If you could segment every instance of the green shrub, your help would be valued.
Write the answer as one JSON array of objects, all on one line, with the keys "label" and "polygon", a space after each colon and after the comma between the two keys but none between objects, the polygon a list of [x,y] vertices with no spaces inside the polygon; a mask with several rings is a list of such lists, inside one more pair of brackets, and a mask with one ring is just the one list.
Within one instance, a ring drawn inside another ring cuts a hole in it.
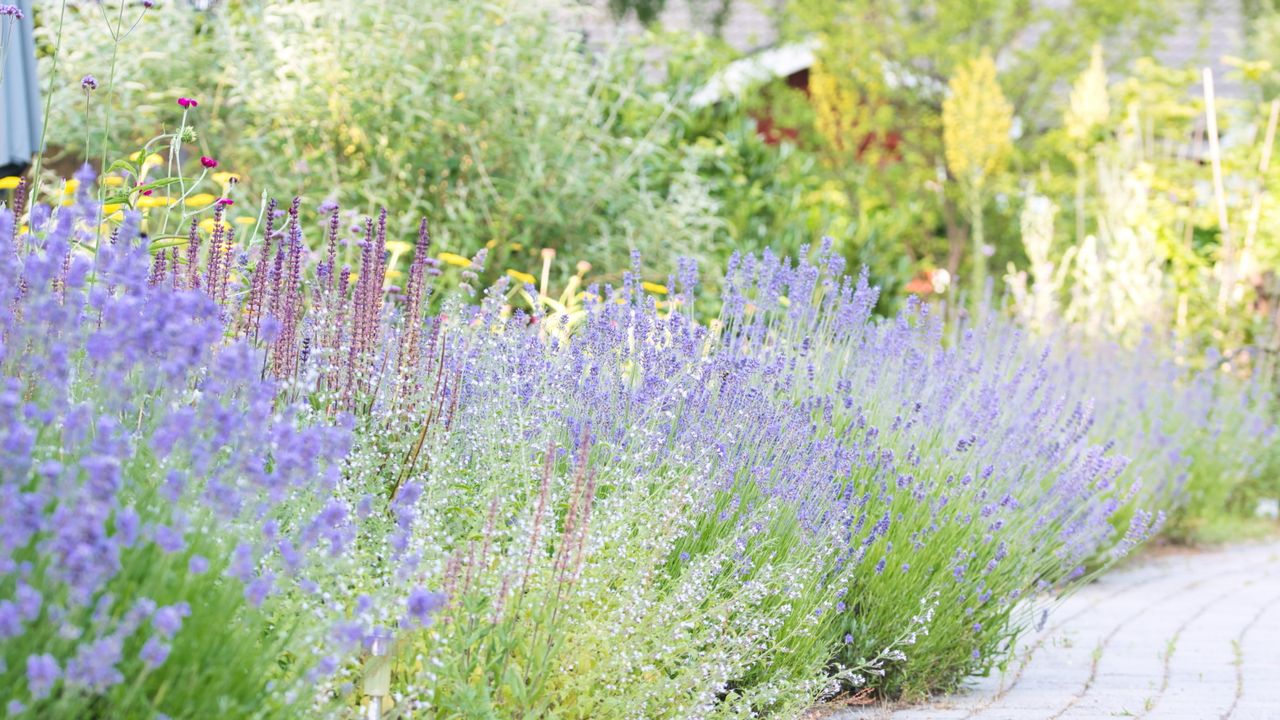
[{"label": "green shrub", "polygon": [[[421,215],[432,219],[437,248],[468,255],[488,243],[491,268],[529,270],[542,246],[560,249],[605,271],[625,269],[632,247],[663,258],[671,246],[697,256],[710,252],[716,207],[689,165],[672,149],[672,108],[646,90],[639,67],[627,56],[591,54],[551,6],[543,3],[427,1],[397,4],[302,0],[275,3],[232,0],[203,13],[176,2],[148,11],[133,31],[114,43],[107,23],[115,24],[116,1],[67,8],[49,130],[51,144],[78,158],[85,143],[84,100],[78,79],[86,73],[117,80],[96,96],[90,114],[89,158],[129,152],[163,128],[173,129],[181,115],[177,96],[199,98],[203,136],[188,151],[217,157],[222,168],[241,174],[251,194],[265,187],[318,202],[331,194],[344,206],[366,213],[393,207],[393,226],[412,226]],[[53,47],[58,27],[46,18],[43,40]],[[129,3],[124,28],[138,11]]]}]

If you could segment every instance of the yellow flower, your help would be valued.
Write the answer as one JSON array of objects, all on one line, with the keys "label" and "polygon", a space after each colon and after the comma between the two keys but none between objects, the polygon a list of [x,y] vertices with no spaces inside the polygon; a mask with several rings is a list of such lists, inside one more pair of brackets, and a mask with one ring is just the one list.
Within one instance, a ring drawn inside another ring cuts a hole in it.
[{"label": "yellow flower", "polygon": [[1064,123],[1069,137],[1079,140],[1088,138],[1092,130],[1106,121],[1110,111],[1107,78],[1100,45],[1094,44],[1089,67],[1075,81],[1070,97],[1070,104],[1065,114]]},{"label": "yellow flower", "polygon": [[199,193],[188,197],[182,202],[189,206],[206,206],[214,203],[217,199],[217,197],[208,193]]},{"label": "yellow flower", "polygon": [[216,182],[224,187],[228,186],[233,182],[241,182],[241,177],[237,174],[229,172],[217,172],[210,177]]},{"label": "yellow flower", "polygon": [[[105,220],[113,222],[118,222],[122,221],[124,216],[122,211],[117,210],[106,215]],[[115,205],[115,207],[119,207],[119,205]]]},{"label": "yellow flower", "polygon": [[175,198],[167,196],[140,196],[135,204],[137,208],[151,208],[168,207],[176,202]]},{"label": "yellow flower", "polygon": [[69,195],[75,193],[78,189],[80,185],[80,181],[73,178],[66,180],[64,187],[64,193]]},{"label": "yellow flower", "polygon": [[536,284],[536,278],[530,274],[512,269],[507,269],[505,274],[517,280],[530,285]]},{"label": "yellow flower", "polygon": [[950,94],[944,101],[942,114],[946,162],[953,175],[975,187],[981,187],[987,178],[1001,167],[1012,146],[1009,135],[1012,123],[1013,109],[1006,99],[997,81],[995,65],[989,53],[985,52],[959,68],[949,84]]},{"label": "yellow flower", "polygon": [[[199,223],[199,228],[207,233],[212,233],[215,228],[215,221],[211,218],[207,218]],[[222,223],[222,227],[224,230],[233,227],[227,221],[223,220]]]},{"label": "yellow flower", "polygon": [[668,289],[665,285],[644,281],[641,285],[643,289],[654,294],[665,295],[668,293]]},{"label": "yellow flower", "polygon": [[460,91],[453,96],[453,100],[456,102],[460,102],[465,99],[465,92]]},{"label": "yellow flower", "polygon": [[234,222],[239,225],[245,226],[253,224],[256,222],[256,218],[249,216],[241,216],[236,218],[235,218]]},{"label": "yellow flower", "polygon": [[384,277],[388,279],[395,279],[400,277],[404,274],[400,271],[395,269],[389,269],[384,272]]},{"label": "yellow flower", "polygon": [[[161,156],[155,153],[150,153],[143,161],[139,173],[139,178],[145,178],[153,168],[164,165],[165,161]],[[137,160],[137,153],[131,158],[136,162]]]},{"label": "yellow flower", "polygon": [[468,267],[472,264],[470,259],[450,252],[442,252],[437,255],[437,259],[445,263],[461,267]]},{"label": "yellow flower", "polygon": [[10,190],[16,188],[20,182],[21,178],[17,176],[9,176],[0,178],[0,190]]},{"label": "yellow flower", "polygon": [[386,245],[387,249],[391,251],[393,255],[398,256],[406,253],[413,249],[413,245],[409,242],[397,240],[387,241]]},{"label": "yellow flower", "polygon": [[111,175],[102,177],[102,185],[109,187],[118,187],[123,185],[125,181],[123,177]]},{"label": "yellow flower", "polygon": [[810,76],[810,88],[815,114],[815,127],[825,140],[838,150],[844,150],[856,147],[857,139],[850,137],[854,130],[854,122],[861,103],[856,92],[833,73],[822,63],[818,63],[812,70]]},{"label": "yellow flower", "polygon": [[103,212],[109,215],[115,212],[120,209],[123,205],[119,203],[107,203],[109,204],[104,204],[102,208]]},{"label": "yellow flower", "polygon": [[75,200],[70,198],[66,198],[61,201],[61,206],[65,207],[69,207],[75,205]]}]

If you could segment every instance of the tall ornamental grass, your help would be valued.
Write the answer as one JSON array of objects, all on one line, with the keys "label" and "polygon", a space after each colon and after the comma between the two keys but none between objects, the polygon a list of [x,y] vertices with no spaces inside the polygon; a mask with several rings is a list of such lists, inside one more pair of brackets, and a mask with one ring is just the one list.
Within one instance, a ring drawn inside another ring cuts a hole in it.
[{"label": "tall ornamental grass", "polygon": [[[315,221],[301,202],[266,206],[256,227],[227,224],[219,203],[205,232],[196,217],[182,239],[146,240],[136,209],[104,225],[83,177],[78,205],[3,212],[7,373],[25,393],[91,392],[107,396],[121,475],[109,500],[65,506],[39,465],[6,462],[6,484],[28,504],[17,516],[49,528],[18,536],[1,590],[21,619],[21,592],[122,608],[116,625],[79,620],[85,638],[119,637],[118,682],[88,685],[70,670],[79,647],[39,615],[14,625],[23,639],[4,663],[7,694],[35,710],[106,702],[126,717],[142,706],[189,718],[224,697],[352,717],[389,670],[389,704],[414,717],[794,717],[818,697],[858,688],[917,697],[1000,665],[1017,637],[1063,591],[1132,550],[1222,471],[1251,473],[1273,430],[1260,406],[1217,375],[1187,376],[1146,356],[1042,342],[998,318],[952,331],[931,308],[913,303],[892,320],[873,316],[878,291],[851,276],[827,243],[799,257],[736,255],[725,268],[720,317],[704,320],[693,311],[700,269],[686,260],[662,288],[641,282],[639,257],[617,285],[584,288],[579,312],[561,312],[509,278],[482,287],[483,251],[438,298],[428,224],[403,238],[385,213],[352,226],[331,202]],[[245,663],[204,658],[202,667],[245,670],[220,676],[227,689],[186,682],[181,703],[139,649],[153,638],[126,614],[143,597],[192,615],[158,642],[187,647],[246,654]],[[120,552],[117,572],[74,596],[41,532],[54,537],[81,508],[109,540],[152,553]],[[172,577],[149,559],[195,550],[216,561],[205,594],[181,554]],[[228,632],[214,639],[194,623],[201,603],[217,603]],[[38,299],[79,333],[48,328],[28,304]],[[39,383],[43,373],[70,363],[85,383]],[[121,378],[111,371],[135,338],[147,348]],[[414,245],[403,276],[388,265],[394,242]],[[170,539],[157,526],[182,528],[183,550],[148,549]],[[58,672],[28,671],[24,659],[49,654]],[[162,319],[189,306],[201,321],[166,324]],[[92,461],[74,485],[97,493]],[[82,338],[61,353],[39,350],[61,337]],[[1207,437],[1231,453],[1202,452]],[[246,416],[224,410],[229,402],[246,403]]]}]

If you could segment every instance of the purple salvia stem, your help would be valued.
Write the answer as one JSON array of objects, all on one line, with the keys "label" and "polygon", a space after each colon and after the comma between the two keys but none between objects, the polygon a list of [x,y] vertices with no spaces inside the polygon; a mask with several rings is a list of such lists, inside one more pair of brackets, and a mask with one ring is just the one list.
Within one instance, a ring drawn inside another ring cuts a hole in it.
[{"label": "purple salvia stem", "polygon": [[199,289],[199,253],[201,240],[196,220],[192,220],[188,236],[188,242],[186,254],[187,272],[186,289]]},{"label": "purple salvia stem", "polygon": [[220,264],[221,274],[217,301],[225,314],[227,306],[232,255],[235,244],[235,228],[226,228],[222,251],[223,259]]},{"label": "purple salvia stem", "polygon": [[26,209],[27,194],[28,186],[26,177],[21,177],[14,191],[13,200],[13,222],[11,244],[16,255],[21,252],[25,254],[25,247],[21,248],[18,247],[19,228],[22,222],[22,217]]},{"label": "purple salvia stem", "polygon": [[326,269],[326,278],[331,289],[335,279],[337,246],[338,242],[340,222],[340,209],[336,204],[331,213],[328,223]]},{"label": "purple salvia stem", "polygon": [[162,284],[167,274],[166,261],[166,254],[162,251],[156,253],[153,257],[151,274],[148,281],[149,287],[157,287]]},{"label": "purple salvia stem", "polygon": [[[421,307],[424,296],[425,285],[426,262],[431,241],[427,218],[422,218],[420,225],[418,239],[406,286],[403,326],[399,356],[399,379],[406,385],[416,382],[416,371],[419,361],[418,352],[421,336]],[[401,395],[407,398],[412,396],[411,387],[403,387]]]},{"label": "purple salvia stem", "polygon": [[217,302],[220,292],[220,287],[228,259],[224,253],[223,242],[225,234],[223,223],[224,208],[220,204],[215,207],[213,219],[214,223],[214,228],[211,235],[211,240],[206,269],[206,289],[212,299]]},{"label": "purple salvia stem", "polygon": [[[247,310],[244,319],[244,333],[247,337],[251,332],[254,343],[258,339],[267,287],[268,274],[271,263],[271,236],[267,234],[259,251],[257,260],[252,273],[249,296],[246,302]],[[274,207],[274,200],[268,207]]]},{"label": "purple salvia stem", "polygon": [[299,216],[300,198],[295,198],[290,206],[288,225],[288,263],[280,315],[281,329],[274,352],[275,371],[278,377],[285,378],[291,377],[295,373],[298,356],[298,348],[296,344],[297,323],[302,311],[301,268],[304,251]]}]

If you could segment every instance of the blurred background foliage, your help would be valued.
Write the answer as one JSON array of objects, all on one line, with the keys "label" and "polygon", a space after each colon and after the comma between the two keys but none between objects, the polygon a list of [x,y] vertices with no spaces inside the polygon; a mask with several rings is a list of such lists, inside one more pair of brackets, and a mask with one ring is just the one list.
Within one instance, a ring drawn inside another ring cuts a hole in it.
[{"label": "blurred background foliage", "polygon": [[[42,12],[41,46],[63,49],[53,87],[49,139],[69,160],[123,155],[180,118],[176,96],[200,97],[199,136],[190,153],[211,155],[245,180],[235,191],[255,202],[260,192],[300,195],[313,206],[332,196],[356,216],[389,208],[393,227],[414,228],[417,216],[431,217],[437,250],[468,256],[487,246],[491,276],[513,271],[542,277],[546,247],[558,252],[547,274],[552,288],[620,279],[633,249],[645,256],[645,280],[664,283],[678,253],[701,261],[708,289],[730,253],[764,249],[791,256],[830,235],[853,266],[867,266],[889,312],[910,293],[972,307],[985,286],[1038,327],[1070,325],[1083,335],[1135,342],[1154,334],[1188,363],[1203,347],[1221,348],[1226,366],[1248,367],[1276,346],[1280,254],[1271,152],[1280,12],[1270,0],[1243,2],[1246,36],[1210,104],[1199,68],[1165,67],[1150,56],[1185,17],[1175,0],[1031,2],[1024,0],[916,0],[888,5],[867,0],[601,0],[620,28],[607,44],[585,34],[581,2],[348,4],[331,0],[221,0],[199,9],[177,2],[156,7],[120,43],[104,42],[113,2],[70,4],[60,28]],[[777,47],[804,47],[812,56],[802,71],[748,83],[709,101],[693,101],[751,55],[719,36],[731,14],[746,6],[772,19]],[[78,79],[88,72],[121,80],[86,108]],[[676,5],[704,20],[705,34],[661,24]],[[108,133],[99,118],[115,113]]]}]

